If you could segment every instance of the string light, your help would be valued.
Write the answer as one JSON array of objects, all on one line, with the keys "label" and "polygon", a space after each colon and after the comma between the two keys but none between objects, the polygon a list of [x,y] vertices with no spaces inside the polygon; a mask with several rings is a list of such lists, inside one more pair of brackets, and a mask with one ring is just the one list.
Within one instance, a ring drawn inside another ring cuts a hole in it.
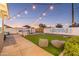
[{"label": "string light", "polygon": [[35,11],[36,7],[34,4],[32,7]]},{"label": "string light", "polygon": [[28,14],[28,12],[29,11],[25,10],[25,14]]},{"label": "string light", "polygon": [[41,14],[44,16],[47,14],[45,13]]},{"label": "string light", "polygon": [[20,17],[19,13],[17,16]]},{"label": "string light", "polygon": [[[42,19],[42,17],[46,15],[45,11],[46,13],[48,10],[48,8],[44,11],[44,13],[42,13],[41,17],[40,17],[34,22],[32,23],[36,23]],[[50,10],[49,11],[52,10],[53,10],[53,6],[51,5],[49,8]]]},{"label": "string light", "polygon": [[54,7],[52,6],[50,6],[50,10],[53,10]]},{"label": "string light", "polygon": [[39,19],[42,19],[42,17],[39,17]]},{"label": "string light", "polygon": [[[42,16],[46,16],[47,12],[46,14],[47,10],[46,9],[46,11],[42,13],[42,15],[38,18],[37,22],[38,21],[42,19]],[[20,15],[23,11],[25,14],[28,14],[28,11],[25,9],[26,10],[22,11],[16,15],[16,16],[20,17]],[[35,4],[32,5],[33,10],[37,9],[36,8]],[[52,5],[48,8],[51,10],[53,10],[54,7]],[[14,15],[13,19],[17,19],[16,18]]]}]

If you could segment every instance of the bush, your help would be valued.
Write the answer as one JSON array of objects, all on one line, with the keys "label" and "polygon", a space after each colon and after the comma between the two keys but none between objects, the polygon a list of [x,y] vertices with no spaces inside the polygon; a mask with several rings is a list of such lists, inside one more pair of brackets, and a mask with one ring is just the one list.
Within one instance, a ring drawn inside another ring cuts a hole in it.
[{"label": "bush", "polygon": [[79,37],[77,36],[75,37],[73,37],[68,40],[65,44],[65,46],[64,49],[65,47],[64,51],[65,51],[64,55],[67,56],[79,56]]}]

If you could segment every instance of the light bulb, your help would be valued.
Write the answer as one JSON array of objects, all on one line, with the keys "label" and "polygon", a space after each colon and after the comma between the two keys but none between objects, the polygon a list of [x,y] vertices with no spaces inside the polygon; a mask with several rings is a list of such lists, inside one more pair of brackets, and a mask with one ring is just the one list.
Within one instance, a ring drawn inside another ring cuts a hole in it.
[{"label": "light bulb", "polygon": [[50,10],[53,10],[54,7],[52,6],[50,6]]},{"label": "light bulb", "polygon": [[25,14],[28,14],[28,11],[25,11]]},{"label": "light bulb", "polygon": [[45,13],[41,14],[44,16],[47,14]]},{"label": "light bulb", "polygon": [[34,5],[31,7],[34,9],[36,9],[36,6]]},{"label": "light bulb", "polygon": [[42,17],[39,17],[39,19],[42,19]]},{"label": "light bulb", "polygon": [[19,13],[17,16],[20,17]]}]

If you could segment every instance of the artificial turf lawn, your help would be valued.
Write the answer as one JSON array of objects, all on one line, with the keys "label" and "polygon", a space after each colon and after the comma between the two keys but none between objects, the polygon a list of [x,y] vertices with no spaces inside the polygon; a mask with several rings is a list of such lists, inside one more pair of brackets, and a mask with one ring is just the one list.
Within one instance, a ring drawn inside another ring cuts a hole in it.
[{"label": "artificial turf lawn", "polygon": [[58,56],[63,50],[63,48],[55,48],[55,47],[51,45],[50,41],[52,40],[56,40],[54,39],[59,40],[64,40],[65,41],[69,39],[60,35],[56,35],[46,34],[37,34],[35,35],[27,35],[25,38],[29,40],[38,45],[39,40],[40,38],[43,39],[48,39],[49,43],[48,47],[42,48],[49,52],[53,55]]}]

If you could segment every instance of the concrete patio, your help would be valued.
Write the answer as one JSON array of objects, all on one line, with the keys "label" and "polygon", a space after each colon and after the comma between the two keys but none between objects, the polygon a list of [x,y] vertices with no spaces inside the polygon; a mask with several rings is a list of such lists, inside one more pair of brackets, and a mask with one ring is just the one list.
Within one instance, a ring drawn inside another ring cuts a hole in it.
[{"label": "concrete patio", "polygon": [[4,44],[4,46],[0,55],[5,56],[51,56],[53,55],[49,53],[38,46],[28,40],[27,40],[21,36],[19,35],[9,35],[5,41]]}]

